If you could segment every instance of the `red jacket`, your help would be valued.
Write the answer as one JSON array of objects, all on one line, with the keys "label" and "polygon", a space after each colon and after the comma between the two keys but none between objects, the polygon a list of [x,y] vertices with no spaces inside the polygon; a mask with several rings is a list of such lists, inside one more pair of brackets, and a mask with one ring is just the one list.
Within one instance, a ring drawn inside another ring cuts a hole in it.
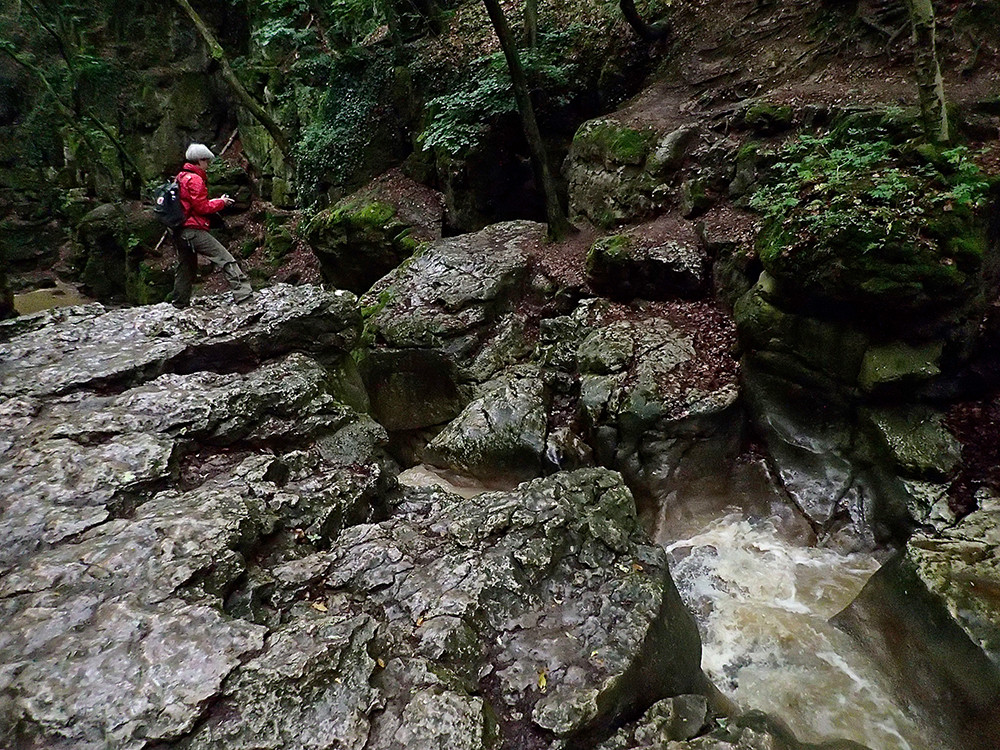
[{"label": "red jacket", "polygon": [[195,164],[186,163],[177,177],[180,188],[180,198],[186,217],[183,227],[209,230],[209,222],[207,216],[219,211],[227,205],[221,198],[213,199],[208,199],[207,175],[204,169]]}]

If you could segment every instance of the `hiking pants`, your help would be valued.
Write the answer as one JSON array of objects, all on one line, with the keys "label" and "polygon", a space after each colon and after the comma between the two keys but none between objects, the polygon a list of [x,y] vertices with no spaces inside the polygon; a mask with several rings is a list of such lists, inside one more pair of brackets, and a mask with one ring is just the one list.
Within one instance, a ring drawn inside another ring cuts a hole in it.
[{"label": "hiking pants", "polygon": [[197,255],[202,255],[222,270],[237,302],[244,300],[253,293],[246,275],[226,248],[206,230],[190,228],[183,228],[180,232],[175,234],[175,245],[178,257],[178,262],[172,299],[175,305],[187,305],[190,300],[194,280],[197,273]]}]

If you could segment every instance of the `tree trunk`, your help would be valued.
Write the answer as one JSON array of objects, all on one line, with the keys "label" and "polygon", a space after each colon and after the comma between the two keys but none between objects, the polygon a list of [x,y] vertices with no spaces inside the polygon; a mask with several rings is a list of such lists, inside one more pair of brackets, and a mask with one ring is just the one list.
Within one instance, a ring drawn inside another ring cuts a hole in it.
[{"label": "tree trunk", "polygon": [[531,49],[537,48],[538,39],[538,0],[525,0],[524,31],[526,44]]},{"label": "tree trunk", "polygon": [[651,26],[642,19],[635,7],[634,0],[620,0],[620,7],[626,20],[636,33],[643,39],[648,42],[652,42],[665,38],[669,32],[667,28],[659,26]]},{"label": "tree trunk", "polygon": [[483,0],[505,56],[512,81],[514,92],[537,179],[543,191],[550,239],[561,239],[571,232],[573,228],[562,208],[548,164],[545,148],[537,123],[531,102],[526,77],[518,55],[512,34],[497,0]]},{"label": "tree trunk", "polygon": [[268,131],[284,158],[289,164],[294,165],[294,158],[283,130],[261,105],[245,88],[233,71],[222,47],[200,17],[187,0],[174,0],[177,4],[188,16],[203,39],[207,46],[211,57],[220,64],[223,77],[234,93],[239,101],[260,123]]},{"label": "tree trunk", "polygon": [[913,29],[914,59],[919,101],[925,135],[932,140],[946,143],[949,139],[949,126],[940,65],[936,50],[936,25],[932,0],[906,0]]}]

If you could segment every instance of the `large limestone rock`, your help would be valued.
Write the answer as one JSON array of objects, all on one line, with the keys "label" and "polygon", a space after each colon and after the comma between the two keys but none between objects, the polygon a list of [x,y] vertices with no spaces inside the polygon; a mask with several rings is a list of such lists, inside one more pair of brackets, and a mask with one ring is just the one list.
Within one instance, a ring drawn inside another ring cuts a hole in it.
[{"label": "large limestone rock", "polygon": [[709,260],[703,249],[693,242],[674,239],[660,239],[635,233],[623,233],[603,238],[594,243],[587,255],[587,272],[592,284],[610,297],[620,299],[640,298],[654,300],[681,298],[689,299],[701,296],[707,286]]},{"label": "large limestone rock", "polygon": [[960,446],[944,425],[940,408],[918,402],[920,395],[940,389],[943,342],[917,346],[878,337],[849,321],[817,317],[792,311],[772,278],[764,272],[755,286],[738,301],[733,312],[743,349],[744,395],[784,488],[817,528],[822,542],[852,548],[871,548],[884,541],[905,539],[915,522],[923,523],[942,509],[937,507],[959,465]]},{"label": "large limestone rock", "polygon": [[368,313],[366,330],[374,340],[362,364],[375,418],[390,430],[405,430],[442,424],[455,417],[470,399],[468,384],[485,381],[528,350],[521,336],[524,317],[518,309],[531,276],[528,249],[544,241],[544,226],[528,222],[515,222],[491,226],[479,233],[444,239],[413,256],[411,260],[379,281],[361,300]]},{"label": "large limestone rock", "polygon": [[[580,392],[579,409],[597,460],[620,470],[632,487],[664,497],[683,478],[698,476],[737,452],[743,427],[737,380],[738,368],[727,345],[732,331],[726,318],[696,303],[680,308],[651,306],[621,319],[618,309],[586,304],[567,318],[567,325],[576,324],[576,348],[568,360],[579,372]],[[550,347],[549,356],[560,357],[558,345]],[[564,336],[563,341],[572,341],[575,336]]]},{"label": "large limestone rock", "polygon": [[425,460],[461,473],[489,481],[503,480],[508,481],[529,479],[537,476],[541,469],[547,444],[549,400],[544,382],[537,372],[528,371],[522,378],[511,374],[485,384],[476,398],[429,443],[425,455]]},{"label": "large limestone rock", "polygon": [[[700,672],[699,640],[693,618],[685,611],[667,572],[663,550],[646,545],[637,524],[633,499],[617,475],[600,468],[560,474],[523,485],[512,491],[480,495],[474,504],[438,490],[410,490],[398,513],[380,524],[355,526],[345,531],[332,551],[283,566],[276,575],[286,585],[318,595],[323,609],[332,613],[366,612],[384,622],[387,641],[376,653],[380,668],[378,682],[390,695],[385,713],[376,719],[374,747],[403,747],[403,738],[424,736],[435,726],[482,726],[491,714],[499,718],[504,747],[519,733],[568,737],[605,732],[614,720],[659,699],[686,692],[709,690]],[[462,741],[461,747],[483,747],[475,732]],[[468,695],[470,688],[490,703]],[[424,717],[414,724],[407,717]]]},{"label": "large limestone rock", "polygon": [[[346,349],[356,341],[356,309],[350,295],[278,286],[247,307],[205,297],[181,314],[166,305],[109,312],[99,305],[44,313],[5,323],[0,394],[2,553],[0,560],[0,746],[19,749],[196,748],[294,749],[454,747],[472,750],[549,743],[554,736],[583,742],[610,734],[615,723],[673,695],[712,692],[701,672],[699,635],[669,576],[664,551],[646,544],[630,493],[617,474],[600,468],[565,473],[471,501],[437,490],[397,490],[385,429],[344,401],[352,380]],[[537,397],[539,384],[525,377],[525,391]]]},{"label": "large limestone rock", "polygon": [[598,226],[611,227],[626,221],[633,221],[669,204],[672,198],[671,183],[688,155],[706,134],[701,133],[696,125],[688,124],[672,130],[642,123],[625,123],[611,115],[584,123],[575,135],[565,166],[569,184],[570,213],[585,217]]}]

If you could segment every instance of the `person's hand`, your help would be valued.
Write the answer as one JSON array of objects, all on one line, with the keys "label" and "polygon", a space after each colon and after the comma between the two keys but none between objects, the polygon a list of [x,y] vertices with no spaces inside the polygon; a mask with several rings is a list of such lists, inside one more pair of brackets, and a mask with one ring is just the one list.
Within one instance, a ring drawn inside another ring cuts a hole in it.
[{"label": "person's hand", "polygon": [[225,202],[226,206],[230,206],[231,205],[235,202],[233,198],[232,198],[227,194],[222,194],[221,199]]}]

